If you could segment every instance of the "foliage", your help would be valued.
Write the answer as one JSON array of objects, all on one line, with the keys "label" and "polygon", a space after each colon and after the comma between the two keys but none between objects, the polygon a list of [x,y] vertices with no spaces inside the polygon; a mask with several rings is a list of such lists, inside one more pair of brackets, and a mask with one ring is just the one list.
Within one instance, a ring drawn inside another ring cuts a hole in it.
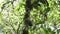
[{"label": "foliage", "polygon": [[[28,30],[29,34],[60,34],[60,1],[58,0],[47,0],[49,4],[49,7],[46,6],[48,5],[41,3],[43,2],[38,2],[39,6],[38,4],[37,8],[36,8],[33,6],[30,12],[30,18],[33,22],[32,21],[33,25],[31,28],[29,25]],[[26,0],[17,0],[11,1],[13,0],[9,1],[11,0],[5,0],[1,2],[0,5],[0,32],[1,32],[5,34],[22,34],[22,32],[24,28],[25,24],[24,26],[24,16],[26,11],[25,7],[26,3]],[[31,0],[31,4],[34,4],[32,3],[36,0]],[[13,1],[13,5],[12,3]],[[7,2],[8,2],[8,3],[7,4]],[[5,4],[6,4],[6,5],[5,6]],[[3,7],[3,5],[4,5],[4,6]]]}]

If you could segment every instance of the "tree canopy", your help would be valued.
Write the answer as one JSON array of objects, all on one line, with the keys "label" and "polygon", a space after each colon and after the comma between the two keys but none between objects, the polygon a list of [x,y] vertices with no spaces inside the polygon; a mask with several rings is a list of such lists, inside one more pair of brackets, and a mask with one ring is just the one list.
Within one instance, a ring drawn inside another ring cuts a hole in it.
[{"label": "tree canopy", "polygon": [[60,34],[60,0],[0,0],[0,33],[7,34]]}]

